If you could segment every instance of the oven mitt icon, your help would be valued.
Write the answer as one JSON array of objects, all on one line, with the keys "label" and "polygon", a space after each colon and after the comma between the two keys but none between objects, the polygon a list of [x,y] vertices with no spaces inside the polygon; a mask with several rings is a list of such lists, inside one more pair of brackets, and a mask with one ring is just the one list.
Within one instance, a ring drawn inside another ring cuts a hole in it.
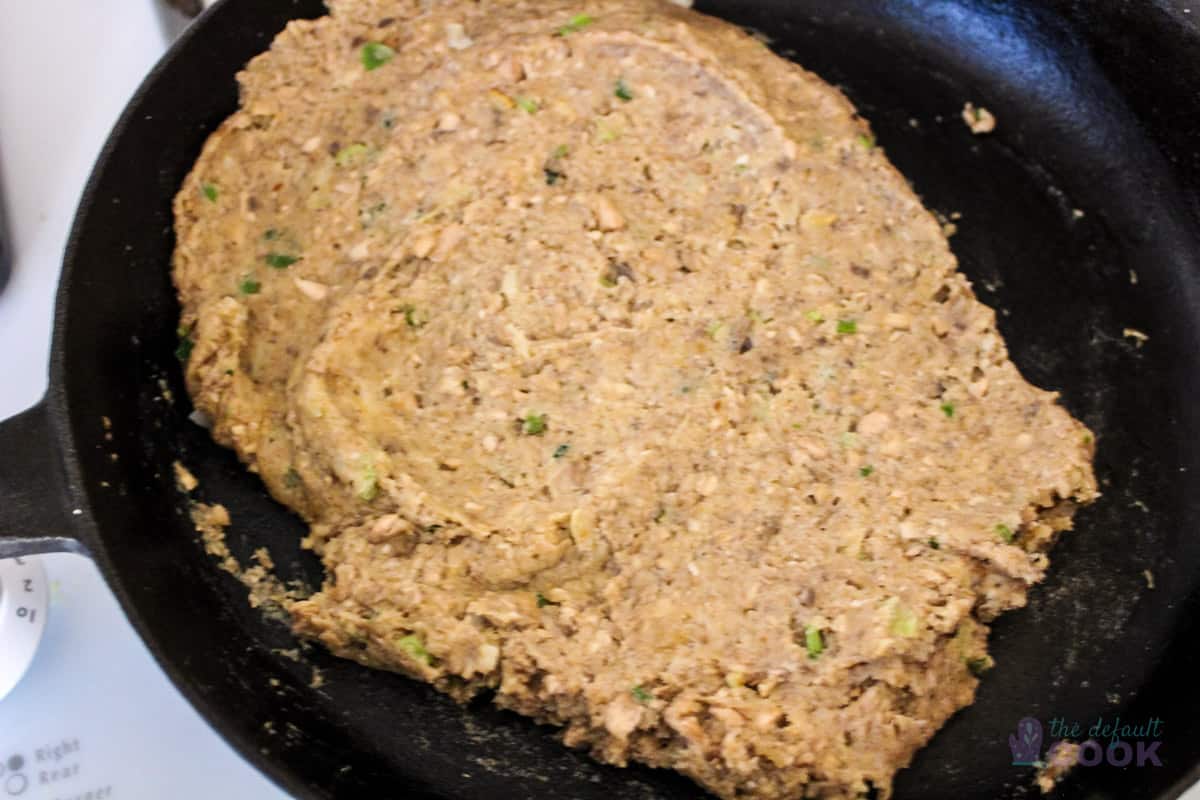
[{"label": "oven mitt icon", "polygon": [[1035,718],[1022,718],[1017,725],[1017,733],[1009,735],[1008,739],[1013,765],[1034,765],[1038,760],[1043,733],[1041,723]]}]

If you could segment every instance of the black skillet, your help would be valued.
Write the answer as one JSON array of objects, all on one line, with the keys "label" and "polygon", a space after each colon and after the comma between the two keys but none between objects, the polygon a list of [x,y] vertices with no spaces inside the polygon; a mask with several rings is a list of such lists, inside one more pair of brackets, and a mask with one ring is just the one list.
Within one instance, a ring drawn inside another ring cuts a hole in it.
[{"label": "black skillet", "polygon": [[[1028,608],[1002,617],[991,636],[998,666],[985,677],[976,704],[957,715],[896,781],[898,798],[996,798],[1033,796],[1030,767],[1012,767],[1006,738],[1020,718],[1161,720],[1160,766],[1078,768],[1057,793],[1062,798],[1174,798],[1200,773],[1200,625],[1200,409],[1193,397],[1200,384],[1200,31],[1182,0],[941,0],[712,0],[701,8],[770,35],[774,48],[843,87],[873,125],[889,155],[934,210],[961,213],[953,246],[982,299],[994,307],[1017,364],[1032,382],[1061,390],[1065,404],[1098,433],[1097,467],[1105,495],[1057,546],[1049,579],[1032,593]],[[0,557],[66,548],[94,556],[137,629],[168,674],[222,735],[288,790],[304,798],[696,798],[703,794],[684,779],[657,770],[604,768],[556,743],[553,732],[479,703],[464,709],[416,682],[363,668],[297,644],[283,625],[248,609],[243,588],[204,555],[173,482],[170,462],[181,457],[202,480],[200,495],[229,505],[235,521],[229,540],[240,558],[266,544],[285,573],[315,586],[321,575],[312,557],[299,549],[300,522],[268,498],[255,478],[192,423],[174,351],[177,308],[167,269],[173,244],[171,199],[205,138],[236,106],[235,72],[291,18],[322,14],[318,0],[228,1],[197,23],[153,71],[115,128],[84,195],[69,244],[57,307],[49,393],[43,403],[0,426]],[[967,99],[995,111],[1000,127],[989,137],[972,136],[957,115]],[[1144,345],[1122,334],[1127,327],[1150,335]]]}]

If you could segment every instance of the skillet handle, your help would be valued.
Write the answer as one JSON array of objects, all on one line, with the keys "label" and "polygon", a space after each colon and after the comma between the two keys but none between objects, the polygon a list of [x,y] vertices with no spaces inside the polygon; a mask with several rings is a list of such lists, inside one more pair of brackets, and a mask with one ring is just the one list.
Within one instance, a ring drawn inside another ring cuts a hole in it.
[{"label": "skillet handle", "polygon": [[0,423],[0,559],[56,551],[80,552],[84,547],[72,533],[77,526],[67,493],[61,454],[52,432],[45,399],[37,405]]}]

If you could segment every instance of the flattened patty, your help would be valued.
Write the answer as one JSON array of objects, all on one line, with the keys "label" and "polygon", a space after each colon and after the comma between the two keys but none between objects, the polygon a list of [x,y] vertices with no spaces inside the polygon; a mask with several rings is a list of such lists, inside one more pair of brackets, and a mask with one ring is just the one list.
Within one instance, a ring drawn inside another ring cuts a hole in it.
[{"label": "flattened patty", "polygon": [[1044,550],[1094,492],[1091,434],[1011,365],[991,311],[975,299],[940,230],[837,91],[726,24],[659,2],[541,3],[341,0],[323,20],[294,22],[242,73],[242,108],[213,135],[176,200],[178,245],[173,269],[193,347],[186,374],[194,402],[277,498],[305,517],[329,575],[322,592],[291,607],[297,630],[349,659],[419,677],[462,699],[490,687],[498,704],[565,728],[565,740],[617,765],[632,759],[683,771],[722,797],[855,797],[872,785],[882,789],[951,713],[970,702],[986,657],[986,621],[1023,601],[1048,564]]}]

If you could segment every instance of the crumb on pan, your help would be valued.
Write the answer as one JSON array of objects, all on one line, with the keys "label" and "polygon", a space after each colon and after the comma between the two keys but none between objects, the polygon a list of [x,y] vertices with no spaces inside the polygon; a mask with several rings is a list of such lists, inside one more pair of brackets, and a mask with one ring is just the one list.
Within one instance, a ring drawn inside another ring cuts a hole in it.
[{"label": "crumb on pan", "polygon": [[991,133],[995,130],[997,123],[996,117],[986,107],[976,106],[972,102],[967,102],[962,109],[961,117],[972,133],[978,135]]}]

